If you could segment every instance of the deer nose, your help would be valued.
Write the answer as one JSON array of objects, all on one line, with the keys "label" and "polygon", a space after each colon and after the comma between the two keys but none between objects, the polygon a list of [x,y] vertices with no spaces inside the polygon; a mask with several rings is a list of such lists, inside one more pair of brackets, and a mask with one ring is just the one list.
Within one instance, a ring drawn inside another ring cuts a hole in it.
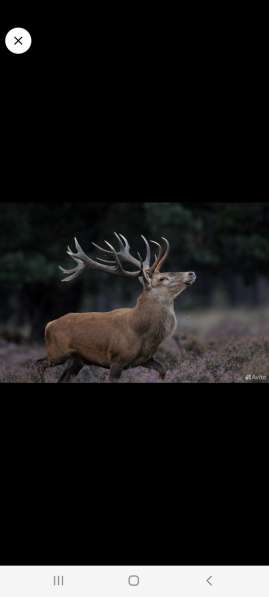
[{"label": "deer nose", "polygon": [[192,279],[195,279],[196,277],[196,276],[195,272],[188,272],[188,276]]}]

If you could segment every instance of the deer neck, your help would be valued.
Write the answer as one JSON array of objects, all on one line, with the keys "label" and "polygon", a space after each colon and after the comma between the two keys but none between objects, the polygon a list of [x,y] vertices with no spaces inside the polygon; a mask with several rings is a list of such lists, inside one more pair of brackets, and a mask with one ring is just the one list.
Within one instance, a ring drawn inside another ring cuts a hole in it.
[{"label": "deer neck", "polygon": [[170,336],[174,333],[176,326],[176,318],[174,308],[174,300],[170,299],[165,299],[148,291],[144,290],[139,297],[136,305],[133,311],[133,321],[138,332],[145,335],[149,338],[151,337],[153,342],[156,340],[156,345],[160,344],[164,339]]},{"label": "deer neck", "polygon": [[164,297],[157,293],[155,294],[151,291],[144,290],[138,298],[136,308],[140,310],[154,307],[160,310],[170,310],[168,311],[174,310],[174,300],[170,297]]}]

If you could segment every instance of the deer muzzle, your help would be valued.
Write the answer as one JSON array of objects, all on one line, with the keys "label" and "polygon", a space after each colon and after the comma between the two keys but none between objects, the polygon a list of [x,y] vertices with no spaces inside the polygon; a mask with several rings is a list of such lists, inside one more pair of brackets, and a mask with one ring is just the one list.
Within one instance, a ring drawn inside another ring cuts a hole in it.
[{"label": "deer muzzle", "polygon": [[196,280],[196,276],[195,272],[188,272],[186,275],[185,284],[188,286],[193,284]]}]

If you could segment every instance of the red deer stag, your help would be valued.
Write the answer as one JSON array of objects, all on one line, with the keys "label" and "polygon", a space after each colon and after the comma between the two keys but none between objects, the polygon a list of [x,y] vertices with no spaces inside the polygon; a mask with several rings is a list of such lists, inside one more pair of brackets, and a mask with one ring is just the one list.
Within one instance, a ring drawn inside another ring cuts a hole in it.
[{"label": "red deer stag", "polygon": [[[161,268],[168,256],[170,248],[169,242],[163,237],[165,247],[154,241],[149,241],[157,246],[158,250],[153,263],[151,265],[151,248],[145,236],[141,236],[146,246],[146,255],[143,260],[139,252],[138,259],[131,255],[128,240],[121,234],[114,233],[119,244],[118,250],[105,240],[108,250],[92,243],[96,248],[106,254],[106,260],[98,256],[96,261],[86,255],[75,238],[76,253],[68,247],[67,253],[77,264],[75,268],[66,270],[59,266],[62,272],[67,276],[62,281],[67,282],[77,278],[85,268],[104,272],[115,275],[139,280],[143,286],[143,290],[133,308],[121,308],[106,312],[70,313],[48,323],[45,329],[45,340],[48,358],[40,361],[45,361],[40,370],[43,379],[44,369],[48,366],[53,366],[66,362],[66,367],[58,382],[68,382],[71,376],[77,374],[84,364],[92,364],[111,369],[109,379],[113,381],[119,378],[123,368],[141,366],[156,369],[164,379],[166,371],[161,363],[155,360],[154,356],[161,342],[175,332],[176,320],[174,309],[174,299],[196,280],[195,272],[160,273]],[[124,269],[123,262],[136,269]]]}]

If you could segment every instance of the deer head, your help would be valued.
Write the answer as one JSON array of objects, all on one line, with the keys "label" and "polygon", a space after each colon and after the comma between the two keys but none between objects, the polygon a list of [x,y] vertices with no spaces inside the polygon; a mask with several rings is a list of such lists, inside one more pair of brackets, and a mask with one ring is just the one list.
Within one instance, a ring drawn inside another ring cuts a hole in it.
[{"label": "deer head", "polygon": [[[77,278],[85,268],[101,271],[114,275],[136,279],[137,278],[143,286],[145,291],[149,292],[158,299],[163,301],[174,300],[182,291],[195,282],[196,276],[194,272],[188,272],[164,273],[160,271],[170,252],[170,246],[168,240],[162,236],[164,247],[155,241],[149,241],[158,248],[154,258],[154,262],[151,265],[151,249],[149,243],[145,237],[141,235],[146,247],[146,255],[143,259],[138,251],[138,259],[131,254],[129,244],[126,238],[121,234],[114,233],[119,245],[118,251],[107,241],[104,241],[108,248],[99,247],[95,242],[91,243],[99,250],[106,254],[106,259],[99,257],[94,260],[87,256],[79,244],[76,238],[74,239],[77,252],[73,252],[68,246],[67,253],[77,264],[75,268],[67,270],[59,266],[60,270],[67,276],[62,281],[67,282]],[[124,262],[136,268],[132,270],[126,270],[123,266]]]}]

